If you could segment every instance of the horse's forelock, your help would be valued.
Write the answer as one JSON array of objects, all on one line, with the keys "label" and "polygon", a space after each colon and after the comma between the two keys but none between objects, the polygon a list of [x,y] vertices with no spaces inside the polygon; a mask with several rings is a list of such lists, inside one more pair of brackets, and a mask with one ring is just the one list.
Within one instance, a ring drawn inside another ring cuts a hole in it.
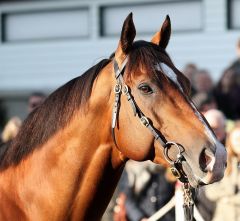
[{"label": "horse's forelock", "polygon": [[163,79],[168,79],[168,77],[162,70],[160,73],[160,71],[156,69],[156,65],[160,63],[164,63],[172,69],[176,75],[182,88],[183,88],[184,93],[188,96],[190,92],[190,82],[174,65],[166,51],[154,44],[149,42],[141,41],[136,41],[138,42],[134,42],[131,52],[129,54],[129,61],[126,68],[127,69],[126,74],[127,74],[126,78],[130,79],[141,73],[141,69],[144,69],[146,73],[151,74],[154,79],[158,84],[161,88],[163,85]]}]

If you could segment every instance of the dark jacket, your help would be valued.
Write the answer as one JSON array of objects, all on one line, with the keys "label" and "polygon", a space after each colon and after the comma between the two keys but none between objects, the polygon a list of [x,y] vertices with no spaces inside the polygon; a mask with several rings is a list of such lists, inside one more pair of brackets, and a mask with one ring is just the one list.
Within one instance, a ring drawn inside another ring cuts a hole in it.
[{"label": "dark jacket", "polygon": [[[138,221],[144,218],[148,218],[156,212],[162,207],[173,197],[175,189],[175,184],[167,181],[165,177],[165,169],[161,168],[153,171],[148,171],[150,175],[146,182],[140,191],[138,193],[135,189],[135,185],[129,185],[125,186],[126,200],[126,206],[127,216],[129,221]],[[175,212],[173,208],[171,211],[167,213],[164,217],[161,218],[161,221],[170,221],[175,220]]]}]

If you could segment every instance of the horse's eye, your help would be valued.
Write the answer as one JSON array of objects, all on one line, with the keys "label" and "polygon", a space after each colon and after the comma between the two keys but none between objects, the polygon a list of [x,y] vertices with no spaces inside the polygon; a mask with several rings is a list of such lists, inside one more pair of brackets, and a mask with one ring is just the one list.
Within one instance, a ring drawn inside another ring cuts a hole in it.
[{"label": "horse's eye", "polygon": [[152,94],[153,92],[152,88],[148,85],[146,84],[141,84],[141,86],[140,84],[138,88],[142,93],[147,94]]}]

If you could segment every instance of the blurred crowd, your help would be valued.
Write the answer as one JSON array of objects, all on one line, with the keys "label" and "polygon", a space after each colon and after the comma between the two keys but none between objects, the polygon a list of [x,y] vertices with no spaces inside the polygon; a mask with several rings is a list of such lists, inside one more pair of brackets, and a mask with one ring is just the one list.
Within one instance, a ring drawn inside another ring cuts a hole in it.
[{"label": "blurred crowd", "polygon": [[[195,204],[201,216],[201,220],[210,221],[240,221],[240,120],[240,40],[237,45],[237,59],[224,70],[219,80],[215,83],[212,78],[211,74],[208,70],[197,67],[193,62],[186,65],[182,72],[191,81],[191,97],[193,102],[201,113],[203,114],[212,128],[218,140],[225,145],[228,153],[228,165],[223,179],[219,182],[200,188],[195,199]],[[166,213],[156,220],[169,221],[176,220],[176,210],[169,203],[176,194],[179,184],[172,174],[170,170],[154,164],[148,161],[139,163],[133,161],[129,161],[126,166],[116,191],[102,220],[105,221],[141,221],[154,220],[149,218],[160,209],[169,206]],[[7,143],[11,141],[16,135],[22,123],[18,117],[12,117],[5,126],[1,134],[0,155]],[[40,92],[36,92],[30,95],[28,102],[28,110],[29,114],[44,101],[45,95]]]},{"label": "blurred crowd", "polygon": [[[22,121],[18,116],[14,116],[10,118],[4,127],[0,135],[0,147],[6,146],[6,144],[10,142],[17,134],[21,126],[22,122]],[[28,102],[27,111],[29,115],[32,111],[43,103],[46,97],[46,96],[44,93],[36,91],[37,92],[34,92],[29,95]],[[1,151],[3,149],[0,149],[0,153]]]}]

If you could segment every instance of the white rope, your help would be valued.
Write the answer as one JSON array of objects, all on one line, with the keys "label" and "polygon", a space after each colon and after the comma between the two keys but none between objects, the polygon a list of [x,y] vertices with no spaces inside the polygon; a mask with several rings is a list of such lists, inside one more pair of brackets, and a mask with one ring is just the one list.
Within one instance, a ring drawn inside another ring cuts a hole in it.
[{"label": "white rope", "polygon": [[[146,220],[151,221],[156,221],[163,217],[165,214],[175,206],[175,196],[173,196],[170,201],[166,204],[160,209],[150,217]],[[204,220],[196,206],[194,206],[194,217],[196,221],[204,221]]]},{"label": "white rope", "polygon": [[172,197],[170,201],[166,204],[159,210],[157,212],[147,219],[149,221],[156,221],[160,219],[162,217],[171,209],[175,206],[175,197]]},{"label": "white rope", "polygon": [[205,221],[199,211],[195,205],[194,207],[194,217],[196,221]]}]

